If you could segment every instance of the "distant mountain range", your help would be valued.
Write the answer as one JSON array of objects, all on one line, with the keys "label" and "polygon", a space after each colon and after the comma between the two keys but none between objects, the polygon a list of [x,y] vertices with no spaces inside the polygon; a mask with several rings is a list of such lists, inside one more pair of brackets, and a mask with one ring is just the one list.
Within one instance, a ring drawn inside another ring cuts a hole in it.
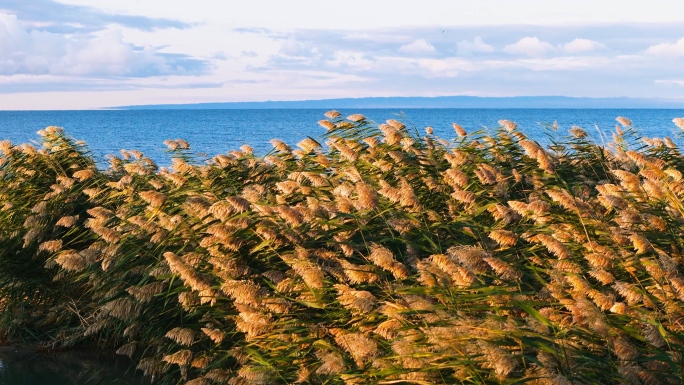
[{"label": "distant mountain range", "polygon": [[684,99],[632,98],[625,97],[611,98],[595,98],[552,96],[483,97],[469,96],[441,96],[439,97],[381,97],[349,98],[314,100],[288,101],[239,102],[223,102],[207,103],[140,105],[112,107],[109,109],[143,110],[156,109],[365,109],[388,108],[493,108],[499,109],[512,108],[561,108],[565,109],[580,108],[595,108],[599,109],[612,108],[684,109]]}]

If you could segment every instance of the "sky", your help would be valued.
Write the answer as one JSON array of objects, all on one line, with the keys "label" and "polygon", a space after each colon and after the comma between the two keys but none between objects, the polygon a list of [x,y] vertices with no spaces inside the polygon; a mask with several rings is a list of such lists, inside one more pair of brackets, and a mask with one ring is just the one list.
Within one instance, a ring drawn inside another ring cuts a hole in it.
[{"label": "sky", "polygon": [[89,109],[120,105],[318,99],[346,97],[471,95],[478,96],[533,96],[554,95],[588,97],[684,98],[684,2],[616,0],[529,0],[521,1],[499,0],[460,1],[432,0],[363,0],[329,1],[293,0],[0,0],[0,110]]}]

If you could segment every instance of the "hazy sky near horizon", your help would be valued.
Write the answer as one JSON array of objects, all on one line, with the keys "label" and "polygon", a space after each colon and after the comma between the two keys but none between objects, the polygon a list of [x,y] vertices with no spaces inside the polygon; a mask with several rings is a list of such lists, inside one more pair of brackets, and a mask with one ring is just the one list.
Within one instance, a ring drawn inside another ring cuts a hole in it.
[{"label": "hazy sky near horizon", "polygon": [[0,0],[0,109],[82,109],[135,104],[317,99],[342,97],[467,95],[490,96],[548,95],[599,97],[645,97],[684,98],[684,2],[616,0],[539,1],[482,0],[478,1],[412,0],[283,1],[275,0],[227,1],[215,0]]}]

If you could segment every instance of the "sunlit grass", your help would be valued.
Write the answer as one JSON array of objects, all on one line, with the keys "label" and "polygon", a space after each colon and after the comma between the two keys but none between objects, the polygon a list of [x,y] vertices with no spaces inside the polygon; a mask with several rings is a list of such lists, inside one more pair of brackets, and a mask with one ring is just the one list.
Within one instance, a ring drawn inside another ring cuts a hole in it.
[{"label": "sunlit grass", "polygon": [[320,124],[325,130],[326,147],[310,137],[293,147],[274,139],[274,150],[263,158],[254,156],[249,146],[213,158],[208,164],[195,164],[188,142],[167,140],[173,167],[161,169],[138,151],[123,151],[106,170],[98,169],[86,149],[52,126],[42,132],[43,148],[0,142],[0,340],[41,341],[55,348],[84,344],[115,348],[134,359],[140,369],[160,383],[213,384],[319,383],[323,384],[422,383],[674,383],[683,383],[684,277],[681,273],[684,224],[684,158],[671,139],[639,138],[628,119],[620,117],[611,145],[599,146],[579,127],[553,133],[554,141],[546,148],[523,135],[512,121],[502,121],[493,134],[471,133],[454,123],[456,139],[438,139],[429,128],[423,137],[394,119],[378,126],[357,113],[345,119],[332,110]]}]

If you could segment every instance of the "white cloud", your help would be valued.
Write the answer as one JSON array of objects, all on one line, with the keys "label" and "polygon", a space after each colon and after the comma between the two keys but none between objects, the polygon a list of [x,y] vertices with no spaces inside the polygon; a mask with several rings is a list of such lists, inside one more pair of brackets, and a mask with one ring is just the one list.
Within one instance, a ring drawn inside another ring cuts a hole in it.
[{"label": "white cloud", "polygon": [[[111,30],[103,33],[99,36],[84,35],[72,36],[40,31],[25,29],[15,15],[0,14],[0,74],[5,75],[23,74],[38,75],[46,74],[55,75],[102,76],[151,76],[184,72],[187,68],[160,54],[150,47],[139,49],[124,41],[121,32],[117,30]],[[200,61],[195,61],[195,65]]]},{"label": "white cloud", "polygon": [[595,51],[605,49],[606,47],[605,45],[599,42],[593,40],[577,38],[563,45],[563,51],[570,54],[574,54],[578,53]]},{"label": "white cloud", "polygon": [[542,41],[536,37],[524,37],[517,42],[504,47],[503,51],[512,54],[532,56],[535,57],[544,55],[557,49],[552,44]]},{"label": "white cloud", "polygon": [[684,38],[680,38],[679,40],[674,43],[663,43],[651,46],[646,49],[645,53],[653,55],[664,56],[684,56]]},{"label": "white cloud", "polygon": [[339,67],[347,67],[353,69],[354,71],[373,70],[376,61],[370,60],[363,52],[345,51],[337,51],[333,54],[332,58],[326,61],[327,64],[334,68]]},{"label": "white cloud", "polygon": [[314,54],[316,50],[306,44],[297,40],[293,37],[289,37],[283,44],[280,51],[283,54],[287,56],[299,57],[310,56],[313,52]]},{"label": "white cloud", "polygon": [[654,81],[655,84],[661,84],[670,86],[671,85],[684,87],[684,80],[680,79],[659,79]]},{"label": "white cloud", "polygon": [[494,47],[484,42],[480,36],[476,36],[472,41],[467,40],[463,40],[457,43],[457,49],[459,54],[482,53],[490,53],[495,51]]},{"label": "white cloud", "polygon": [[436,52],[435,47],[424,39],[418,39],[409,44],[404,45],[399,48],[400,52],[411,54],[428,54]]}]

